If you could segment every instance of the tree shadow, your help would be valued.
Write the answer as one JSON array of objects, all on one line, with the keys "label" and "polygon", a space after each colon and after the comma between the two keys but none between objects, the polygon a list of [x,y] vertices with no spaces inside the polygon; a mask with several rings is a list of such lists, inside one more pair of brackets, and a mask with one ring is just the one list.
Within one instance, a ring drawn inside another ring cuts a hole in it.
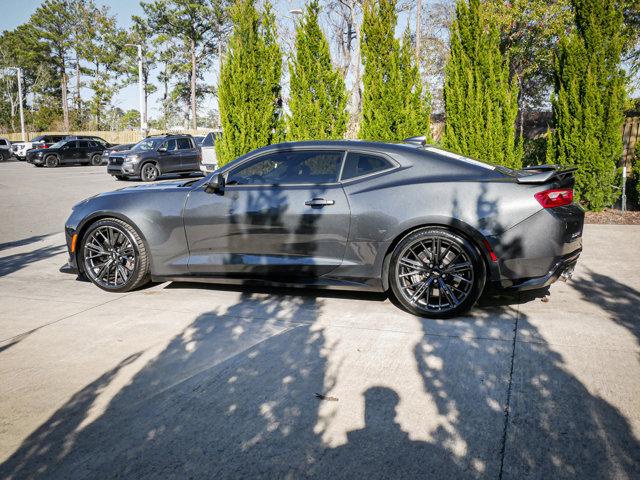
[{"label": "tree shadow", "polygon": [[0,278],[20,270],[26,267],[30,264],[43,260],[56,255],[64,251],[65,247],[62,245],[58,245],[54,246],[49,246],[40,248],[27,252],[0,257]]},{"label": "tree shadow", "polygon": [[27,245],[33,243],[39,242],[50,236],[50,234],[45,234],[43,235],[39,235],[33,236],[19,240],[2,243],[0,245],[0,251],[21,246]]},{"label": "tree shadow", "polygon": [[581,294],[583,300],[597,306],[608,314],[614,322],[624,327],[636,336],[640,344],[640,292],[627,284],[622,283],[611,277],[586,268],[586,278],[581,278],[570,285]]}]

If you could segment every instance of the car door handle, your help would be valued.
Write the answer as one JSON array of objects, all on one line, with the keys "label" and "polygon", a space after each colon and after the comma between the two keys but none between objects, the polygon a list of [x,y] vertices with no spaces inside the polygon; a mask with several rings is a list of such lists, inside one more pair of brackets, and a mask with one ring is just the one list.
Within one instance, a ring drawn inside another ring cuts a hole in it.
[{"label": "car door handle", "polygon": [[315,198],[313,199],[305,202],[305,205],[315,207],[320,207],[330,205],[334,205],[335,202],[332,200],[327,200],[323,198]]}]

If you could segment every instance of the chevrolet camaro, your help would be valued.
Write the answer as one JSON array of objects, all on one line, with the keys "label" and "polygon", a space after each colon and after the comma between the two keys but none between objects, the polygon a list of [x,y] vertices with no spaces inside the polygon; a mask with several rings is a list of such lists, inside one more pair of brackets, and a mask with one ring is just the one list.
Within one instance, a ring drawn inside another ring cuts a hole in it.
[{"label": "chevrolet camaro", "polygon": [[390,292],[407,311],[429,317],[452,317],[470,309],[486,287],[508,290],[537,289],[570,275],[582,250],[583,209],[573,202],[573,171],[549,164],[516,171],[487,164],[409,139],[404,145],[354,141],[299,142],[273,145],[250,152],[203,178],[129,187],[91,197],[75,205],[65,227],[69,259],[66,270],[89,278],[97,286],[112,293],[133,290],[150,281],[189,281],[240,284],[261,284]]}]

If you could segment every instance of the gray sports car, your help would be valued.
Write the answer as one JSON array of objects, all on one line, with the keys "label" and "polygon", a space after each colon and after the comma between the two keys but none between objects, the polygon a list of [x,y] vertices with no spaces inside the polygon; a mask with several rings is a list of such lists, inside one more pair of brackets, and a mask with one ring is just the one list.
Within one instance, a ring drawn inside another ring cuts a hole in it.
[{"label": "gray sports car", "polygon": [[170,280],[247,284],[253,283],[390,292],[407,311],[430,317],[450,317],[470,309],[488,284],[501,289],[531,289],[547,286],[562,276],[569,277],[581,252],[584,212],[573,200],[573,171],[549,165],[515,171],[467,158],[411,140],[406,145],[348,141],[303,142],[273,145],[246,154],[204,178],[130,187],[88,198],[75,206],[65,226],[69,257],[68,271],[83,274],[104,291],[122,292],[137,288],[149,281]]}]

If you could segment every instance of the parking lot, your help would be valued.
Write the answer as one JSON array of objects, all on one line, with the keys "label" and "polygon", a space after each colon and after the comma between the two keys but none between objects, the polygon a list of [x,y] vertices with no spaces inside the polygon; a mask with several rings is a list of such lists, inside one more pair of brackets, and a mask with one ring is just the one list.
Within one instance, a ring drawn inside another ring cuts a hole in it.
[{"label": "parking lot", "polygon": [[22,162],[0,163],[0,478],[355,478],[425,477],[430,478],[638,478],[640,474],[640,226],[586,225],[584,235],[584,251],[571,283],[555,283],[545,295],[485,296],[468,316],[451,320],[429,320],[404,313],[382,294],[236,288],[178,283],[159,284],[127,294],[109,294],[58,270],[66,261],[62,227],[72,205],[87,196],[138,182],[115,182],[102,167],[35,168]]}]

